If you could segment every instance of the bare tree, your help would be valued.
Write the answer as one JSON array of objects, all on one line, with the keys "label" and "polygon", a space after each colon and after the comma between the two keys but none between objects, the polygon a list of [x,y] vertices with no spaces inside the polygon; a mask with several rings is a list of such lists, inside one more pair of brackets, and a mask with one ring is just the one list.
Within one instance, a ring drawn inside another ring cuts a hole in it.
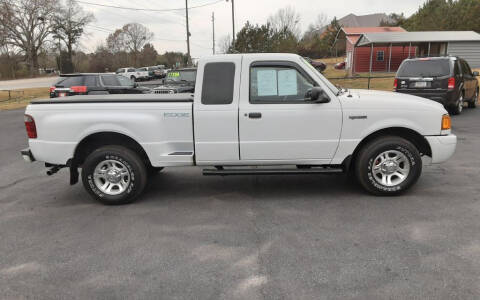
[{"label": "bare tree", "polygon": [[304,35],[304,38],[313,38],[313,35],[318,34],[316,35],[321,34],[325,29],[326,31],[327,26],[329,23],[327,15],[323,13],[320,13],[317,17],[314,23],[312,23],[309,25],[307,30]]},{"label": "bare tree", "polygon": [[292,6],[287,6],[278,10],[275,14],[270,16],[267,21],[272,27],[276,32],[285,32],[289,31],[297,38],[299,38],[301,33],[300,26],[300,16]]},{"label": "bare tree", "polygon": [[151,42],[154,35],[149,29],[142,25],[137,23],[130,23],[123,26],[122,31],[122,35],[123,35],[122,39],[125,47],[127,51],[131,53],[133,57],[133,62],[135,66],[137,65],[138,55],[141,50],[146,44]]},{"label": "bare tree", "polygon": [[125,51],[125,47],[123,39],[123,32],[121,29],[117,29],[116,31],[110,34],[107,38],[106,43],[107,43],[107,47],[113,54],[123,51]]},{"label": "bare tree", "polygon": [[29,66],[30,75],[33,76],[38,70],[38,54],[41,47],[42,47],[51,31],[51,18],[54,12],[58,7],[58,0],[0,0],[0,23],[6,33],[6,43],[18,48],[24,53]]},{"label": "bare tree", "polygon": [[229,35],[227,35],[220,38],[218,44],[219,52],[223,54],[226,54],[230,52],[231,51],[232,41],[231,36]]},{"label": "bare tree", "polygon": [[83,35],[85,26],[94,20],[93,14],[85,12],[78,4],[75,0],[66,0],[65,6],[58,9],[53,18],[52,30],[54,34],[54,38],[58,38],[59,40],[63,41],[67,49],[68,60],[69,65],[71,65],[71,70],[66,70],[68,73],[73,71],[73,46],[78,43],[79,39]]}]

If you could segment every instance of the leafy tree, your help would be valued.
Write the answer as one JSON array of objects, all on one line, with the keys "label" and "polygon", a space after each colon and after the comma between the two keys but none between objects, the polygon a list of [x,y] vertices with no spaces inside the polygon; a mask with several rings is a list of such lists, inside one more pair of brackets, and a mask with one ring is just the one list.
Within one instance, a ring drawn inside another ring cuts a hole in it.
[{"label": "leafy tree", "polygon": [[163,54],[158,56],[157,59],[157,64],[166,66],[169,68],[175,67],[177,65],[177,61],[181,66],[187,66],[188,61],[188,57],[187,54],[180,52],[168,52],[168,51]]},{"label": "leafy tree", "polygon": [[264,25],[253,25],[247,21],[243,28],[238,32],[235,42],[234,48],[234,52],[245,53],[254,53],[258,52],[262,53],[269,52],[274,52],[274,40],[273,42],[274,31],[270,24],[268,23]]}]

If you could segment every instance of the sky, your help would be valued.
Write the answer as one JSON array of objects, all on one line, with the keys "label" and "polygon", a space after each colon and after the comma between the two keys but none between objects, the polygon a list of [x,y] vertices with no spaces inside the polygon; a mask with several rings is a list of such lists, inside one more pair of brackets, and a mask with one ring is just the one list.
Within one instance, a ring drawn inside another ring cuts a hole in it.
[{"label": "sky", "polygon": [[[96,20],[86,28],[86,34],[81,41],[80,49],[86,52],[92,52],[105,41],[108,34],[127,23],[136,22],[145,26],[155,34],[152,42],[159,53],[167,51],[187,51],[185,17],[185,0],[116,0],[112,1],[104,0],[79,0],[83,9],[93,13]],[[297,0],[235,0],[235,28],[237,32],[248,21],[254,24],[262,24],[266,22],[269,16],[275,13],[278,9],[291,5],[300,16],[302,30],[306,29],[310,23],[314,22],[319,14],[325,14],[330,20],[334,17],[340,18],[351,13],[358,15],[378,13],[404,13],[408,16],[414,13],[426,0]],[[212,13],[215,13],[215,35],[217,42],[227,35],[232,35],[231,1],[221,0],[188,0],[189,7],[193,7],[213,3],[212,5],[189,9],[189,15],[191,38],[191,57],[196,58],[212,54]],[[181,10],[166,11],[160,12],[127,10],[96,6],[87,4],[84,2],[117,6],[147,9],[171,9],[184,8]]]}]

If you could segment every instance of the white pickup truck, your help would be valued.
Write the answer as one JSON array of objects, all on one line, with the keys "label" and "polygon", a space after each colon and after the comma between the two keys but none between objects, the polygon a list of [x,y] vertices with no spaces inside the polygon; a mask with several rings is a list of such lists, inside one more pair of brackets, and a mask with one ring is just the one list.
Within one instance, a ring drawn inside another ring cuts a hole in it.
[{"label": "white pickup truck", "polygon": [[124,68],[118,69],[115,73],[123,76],[130,79],[135,82],[137,81],[150,79],[149,78],[149,74],[148,70],[136,69],[131,67],[129,68]]},{"label": "white pickup truck", "polygon": [[29,139],[29,148],[21,151],[27,161],[44,161],[49,169],[48,174],[52,174],[64,167],[70,168],[70,184],[77,183],[80,169],[84,186],[93,197],[107,204],[129,203],[141,194],[151,172],[160,170],[164,167],[191,166],[203,167],[203,175],[222,175],[327,174],[331,173],[352,172],[366,190],[376,195],[396,195],[410,188],[420,176],[423,164],[444,162],[454,154],[457,138],[451,132],[451,120],[443,106],[435,102],[408,95],[390,92],[338,89],[301,57],[290,54],[235,54],[207,58],[199,60],[195,94],[76,96],[58,100],[42,100],[31,103],[26,109],[25,123]]}]

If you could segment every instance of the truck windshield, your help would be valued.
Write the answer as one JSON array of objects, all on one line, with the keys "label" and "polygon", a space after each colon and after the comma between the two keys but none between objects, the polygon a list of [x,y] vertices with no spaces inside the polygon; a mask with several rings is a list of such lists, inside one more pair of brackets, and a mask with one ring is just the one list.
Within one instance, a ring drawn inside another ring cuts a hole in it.
[{"label": "truck windshield", "polygon": [[301,59],[304,65],[317,75],[322,82],[336,95],[338,95],[340,90],[327,79],[314,67],[306,60],[302,57]]},{"label": "truck windshield", "polygon": [[196,78],[196,71],[194,70],[185,71],[179,70],[174,71],[168,72],[166,80],[172,82],[195,82]]},{"label": "truck windshield", "polygon": [[429,59],[422,59],[418,60],[414,60],[404,61],[401,65],[397,73],[397,77],[435,77],[450,76],[450,61],[447,59],[437,59],[433,60]]}]

